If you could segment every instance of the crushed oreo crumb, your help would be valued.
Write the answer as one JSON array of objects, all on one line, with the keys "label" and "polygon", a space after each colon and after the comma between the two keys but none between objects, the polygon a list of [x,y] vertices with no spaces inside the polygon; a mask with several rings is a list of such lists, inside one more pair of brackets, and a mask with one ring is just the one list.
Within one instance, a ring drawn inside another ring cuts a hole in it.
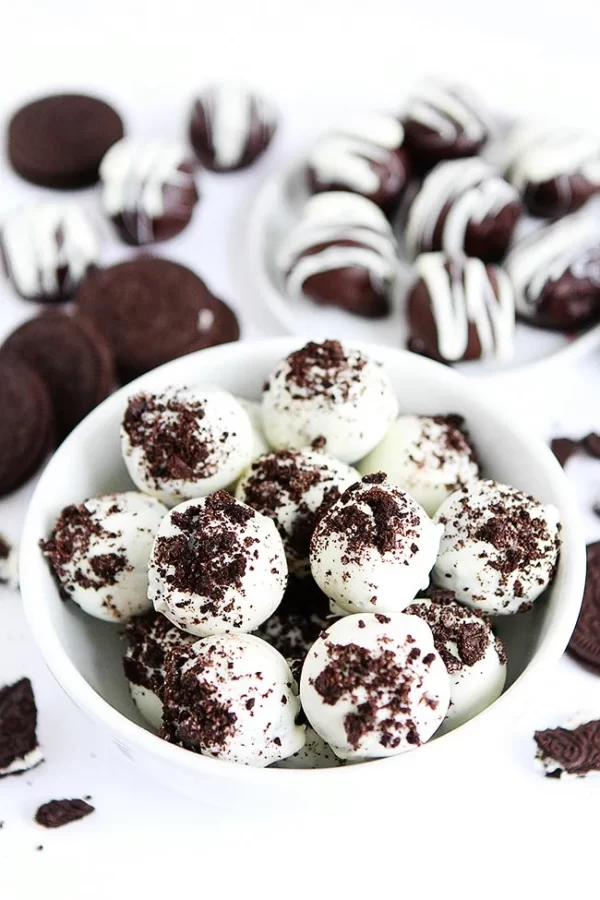
[{"label": "crushed oreo crumb", "polygon": [[54,828],[61,827],[75,821],[83,818],[91,814],[95,808],[81,799],[65,799],[61,800],[53,800],[40,806],[35,815],[35,821],[40,825],[47,828]]}]

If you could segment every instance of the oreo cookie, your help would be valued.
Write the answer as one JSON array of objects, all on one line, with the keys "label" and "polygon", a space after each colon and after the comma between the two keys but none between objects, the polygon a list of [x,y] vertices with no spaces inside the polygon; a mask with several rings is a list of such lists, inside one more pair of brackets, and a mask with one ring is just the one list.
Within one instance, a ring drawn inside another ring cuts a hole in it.
[{"label": "oreo cookie", "polygon": [[112,349],[120,379],[127,382],[164,363],[191,352],[237,340],[241,334],[236,314],[222,301],[214,296],[200,278],[186,267],[164,259],[147,257],[125,262],[93,274],[77,292],[76,301],[79,311],[102,332]]},{"label": "oreo cookie", "polygon": [[91,322],[80,315],[70,315],[52,311],[43,314],[23,324],[10,335],[0,349],[0,360],[14,358],[29,365],[44,381],[50,394],[57,430],[57,437],[62,439],[99,403],[110,393],[114,386],[115,379],[112,352],[106,340]]},{"label": "oreo cookie", "polygon": [[12,684],[0,687],[0,778],[23,773],[43,762],[44,756],[37,739],[37,709],[31,683],[28,678],[23,678]]},{"label": "oreo cookie", "polygon": [[36,823],[46,828],[57,828],[86,817],[93,812],[95,808],[82,799],[72,799],[52,800],[39,807],[35,815],[35,819]]},{"label": "oreo cookie", "polygon": [[39,375],[30,367],[16,359],[0,359],[0,409],[2,413],[2,427],[0,431],[0,496],[6,495],[20,486],[35,473],[53,446],[54,430],[54,420],[49,392]]},{"label": "oreo cookie", "polygon": [[123,123],[116,111],[104,101],[83,94],[60,94],[41,98],[23,107],[14,114],[8,126],[8,157],[15,171],[25,179],[35,184],[53,188],[70,189],[92,185],[97,182],[100,162],[109,148],[123,136]]},{"label": "oreo cookie", "polygon": [[581,663],[600,675],[600,541],[587,545],[587,571],[583,602],[575,628],[567,649],[569,653]]}]

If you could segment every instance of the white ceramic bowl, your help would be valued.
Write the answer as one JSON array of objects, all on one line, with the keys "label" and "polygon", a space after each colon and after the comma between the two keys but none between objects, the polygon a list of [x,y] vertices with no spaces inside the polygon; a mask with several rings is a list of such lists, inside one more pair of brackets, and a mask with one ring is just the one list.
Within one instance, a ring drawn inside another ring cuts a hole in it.
[{"label": "white ceramic bowl", "polygon": [[584,584],[585,552],[575,507],[563,472],[546,445],[525,432],[508,411],[494,409],[484,391],[450,369],[415,355],[385,347],[362,345],[364,349],[383,362],[393,382],[403,411],[435,414],[454,412],[464,415],[485,466],[485,473],[557,505],[561,510],[564,540],[558,571],[552,587],[529,614],[501,619],[498,628],[508,647],[509,687],[501,698],[474,720],[412,753],[366,764],[321,770],[254,769],[202,757],[161,740],[145,728],[132,703],[121,667],[123,649],[118,627],[86,616],[73,604],[61,600],[37,542],[48,534],[61,508],[100,492],[132,489],[120,452],[119,423],[128,396],[136,390],[160,388],[173,384],[215,384],[250,399],[258,398],[265,378],[279,360],[301,344],[298,339],[281,338],[255,343],[226,345],[184,357],[157,369],[111,396],[80,424],[54,455],[41,478],[29,508],[22,541],[21,588],[29,623],[51,672],[72,700],[110,735],[126,757],[153,776],[192,797],[222,805],[253,802],[278,806],[305,803],[339,806],[348,800],[355,806],[363,798],[373,798],[381,785],[413,790],[431,782],[433,774],[442,776],[447,766],[454,775],[457,758],[473,759],[484,743],[515,718],[540,678],[561,656],[576,620]]}]

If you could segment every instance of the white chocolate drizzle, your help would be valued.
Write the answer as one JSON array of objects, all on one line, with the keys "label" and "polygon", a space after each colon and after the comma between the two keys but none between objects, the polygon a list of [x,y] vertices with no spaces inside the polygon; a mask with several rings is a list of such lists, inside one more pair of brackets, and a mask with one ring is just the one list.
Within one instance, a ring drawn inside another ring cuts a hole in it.
[{"label": "white chocolate drizzle", "polygon": [[[313,275],[344,268],[357,267],[367,269],[373,286],[384,288],[394,282],[398,269],[397,246],[391,227],[381,210],[369,200],[357,194],[335,191],[315,195],[306,203],[299,220],[282,245],[278,254],[278,266],[284,275],[286,292],[293,297],[302,296],[304,282]],[[354,246],[345,246],[339,242],[353,241]],[[317,252],[309,252],[321,245],[327,245]]]},{"label": "white chocolate drizzle", "polygon": [[467,351],[469,336],[469,323],[475,327],[481,347],[481,357],[504,361],[510,359],[513,353],[515,320],[515,302],[513,288],[507,275],[500,267],[492,267],[496,283],[496,290],[490,278],[486,264],[479,259],[467,258],[460,261],[450,261],[444,253],[427,253],[419,256],[415,264],[418,275],[423,279],[429,294],[432,313],[436,328],[439,353],[447,361],[460,361]]},{"label": "white chocolate drizzle", "polygon": [[[1,245],[8,273],[18,293],[27,298],[54,297],[60,293],[67,295],[73,292],[90,267],[97,262],[99,254],[99,243],[95,232],[84,211],[74,203],[50,202],[46,203],[33,203],[20,207],[8,215],[2,226]],[[62,289],[58,275],[62,273]]]},{"label": "white chocolate drizzle", "polygon": [[591,184],[600,187],[600,139],[595,136],[564,128],[545,128],[537,126],[515,128],[509,140],[507,154],[507,167],[510,179],[517,189],[523,191],[529,183],[537,185],[554,180],[558,181],[557,189],[567,205],[570,198],[570,187],[568,179],[578,173]]},{"label": "white chocolate drizzle", "polygon": [[463,135],[473,142],[483,142],[492,128],[489,118],[478,98],[469,90],[463,86],[431,81],[422,82],[408,101],[405,118],[416,122],[438,133],[441,139],[451,142]]},{"label": "white chocolate drizzle", "polygon": [[530,317],[536,314],[545,286],[556,281],[569,272],[577,279],[588,280],[600,287],[600,223],[587,211],[566,217],[533,233],[516,244],[507,257],[505,266],[515,288],[517,308],[522,315]]},{"label": "white chocolate drizzle", "polygon": [[308,164],[318,184],[325,185],[330,183],[343,185],[353,192],[372,194],[381,188],[380,179],[373,165],[378,163],[384,165],[389,161],[390,154],[401,147],[404,139],[404,130],[400,122],[394,116],[381,113],[373,113],[355,118],[346,125],[321,138],[314,147],[308,157]]},{"label": "white chocolate drizzle", "polygon": [[453,256],[464,254],[466,232],[470,223],[481,224],[486,218],[496,216],[509,204],[519,202],[519,196],[515,188],[498,175],[493,166],[479,157],[440,162],[426,177],[409,210],[405,236],[407,253],[413,258],[419,254],[433,249],[433,236],[444,208],[450,206],[443,225],[440,249]]},{"label": "white chocolate drizzle", "polygon": [[100,168],[100,176],[103,183],[103,201],[106,213],[111,217],[120,216],[134,216],[134,236],[141,237],[145,240],[152,240],[152,220],[164,215],[165,187],[195,188],[193,175],[179,169],[183,164],[189,161],[189,153],[183,145],[153,141],[143,142],[124,138],[112,146],[103,158]]},{"label": "white chocolate drizzle", "polygon": [[207,88],[198,96],[197,103],[202,107],[213,151],[216,167],[223,169],[234,168],[241,163],[247,148],[250,135],[256,130],[261,132],[262,140],[265,145],[269,142],[275,128],[276,114],[270,103],[239,85],[228,83],[221,83]]}]

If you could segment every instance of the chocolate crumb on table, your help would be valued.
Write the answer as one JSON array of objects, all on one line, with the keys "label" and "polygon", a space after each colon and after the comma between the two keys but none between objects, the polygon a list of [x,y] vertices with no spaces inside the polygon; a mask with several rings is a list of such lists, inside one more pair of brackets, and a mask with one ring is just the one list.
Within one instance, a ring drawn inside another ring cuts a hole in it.
[{"label": "chocolate crumb on table", "polygon": [[579,442],[569,438],[559,438],[561,437],[552,439],[551,444],[551,449],[561,466],[564,467],[573,454],[574,455],[578,448]]},{"label": "chocolate crumb on table", "polygon": [[36,822],[40,825],[47,828],[58,828],[87,816],[96,809],[81,799],[64,799],[62,800],[52,800],[39,807],[34,817]]}]

